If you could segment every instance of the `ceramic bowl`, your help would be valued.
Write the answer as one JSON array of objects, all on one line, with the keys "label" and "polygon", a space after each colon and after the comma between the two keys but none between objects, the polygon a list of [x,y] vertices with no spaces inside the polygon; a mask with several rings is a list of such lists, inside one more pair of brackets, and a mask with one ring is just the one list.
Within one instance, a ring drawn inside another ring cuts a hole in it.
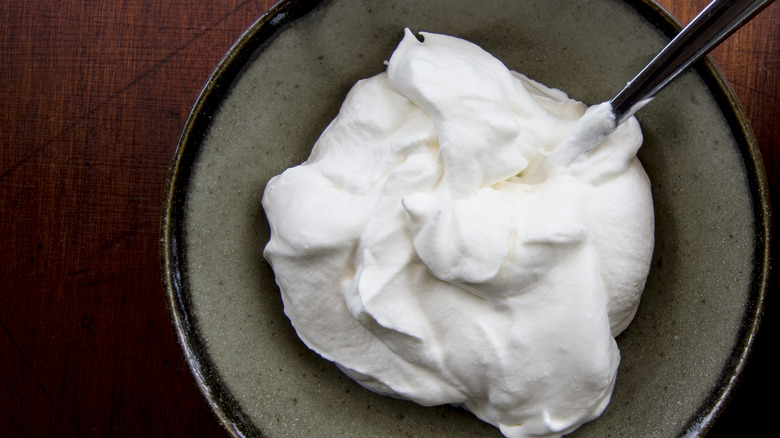
[{"label": "ceramic bowl", "polygon": [[[475,42],[516,70],[592,105],[610,99],[666,42],[680,26],[653,2],[636,0],[551,1],[547,0],[500,0],[488,2],[449,0],[328,0],[324,1],[283,1],[258,20],[229,51],[205,86],[185,126],[170,169],[162,222],[162,266],[171,316],[183,350],[199,388],[229,432],[237,436],[294,437],[500,437],[499,431],[460,409],[447,406],[429,408],[376,395],[358,386],[302,344],[285,316],[272,271],[261,255],[270,233],[260,201],[267,179],[305,160],[318,136],[337,112],[346,93],[358,79],[380,73],[407,26],[413,30],[450,34]],[[768,230],[767,186],[756,144],[740,106],[717,68],[707,60],[683,75],[638,114],[646,140],[639,155],[652,182],[656,219],[656,245],[651,271],[638,313],[632,325],[617,339],[622,355],[615,392],[605,414],[570,435],[577,438],[702,436],[722,410],[742,369],[756,329],[767,286]]]}]

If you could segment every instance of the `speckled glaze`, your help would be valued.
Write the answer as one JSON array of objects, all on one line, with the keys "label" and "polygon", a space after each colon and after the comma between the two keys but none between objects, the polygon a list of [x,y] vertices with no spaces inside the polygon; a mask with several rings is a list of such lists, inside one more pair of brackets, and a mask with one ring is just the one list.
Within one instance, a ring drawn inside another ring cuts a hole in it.
[{"label": "speckled glaze", "polygon": [[[500,432],[464,411],[450,406],[427,408],[365,391],[303,345],[286,319],[272,271],[261,255],[270,233],[259,201],[267,179],[304,160],[323,129],[336,114],[344,96],[355,81],[380,72],[406,28],[455,35],[477,43],[515,70],[591,104],[610,99],[665,43],[679,25],[653,3],[637,0],[552,1],[548,0],[502,0],[484,3],[452,0],[329,0],[280,2],[247,31],[220,63],[195,105],[185,127],[170,170],[163,213],[161,248],[163,276],[174,327],[197,384],[228,431],[236,436],[293,437],[500,437]],[[769,236],[768,192],[759,153],[741,108],[717,69],[707,60],[680,78],[638,114],[646,140],[639,155],[651,179],[656,213],[656,247],[650,276],[635,322],[617,339],[623,357],[612,402],[601,418],[580,428],[571,437],[702,437],[724,406],[742,369],[761,315],[767,284]]]}]

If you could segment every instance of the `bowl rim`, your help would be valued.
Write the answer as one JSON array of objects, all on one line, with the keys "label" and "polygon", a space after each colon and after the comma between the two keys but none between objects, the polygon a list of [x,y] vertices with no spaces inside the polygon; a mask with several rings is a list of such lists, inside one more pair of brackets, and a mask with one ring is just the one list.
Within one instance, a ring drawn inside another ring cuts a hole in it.
[{"label": "bowl rim", "polygon": [[[244,411],[222,379],[208,353],[195,316],[192,312],[186,277],[186,253],[184,249],[183,216],[191,170],[207,132],[210,120],[245,65],[264,44],[289,23],[307,14],[326,0],[281,0],[262,15],[242,34],[221,59],[202,88],[181,131],[165,183],[160,230],[160,262],[166,305],[184,359],[201,393],[224,428],[234,437],[265,436]],[[703,437],[724,410],[745,370],[762,317],[769,286],[771,235],[771,209],[768,183],[759,148],[745,112],[732,88],[709,56],[693,66],[715,98],[735,138],[744,162],[752,199],[754,224],[757,231],[754,256],[757,267],[753,272],[747,308],[743,316],[737,343],[715,386],[682,430],[681,437]],[[683,26],[654,0],[623,0],[668,38],[673,37]]]}]

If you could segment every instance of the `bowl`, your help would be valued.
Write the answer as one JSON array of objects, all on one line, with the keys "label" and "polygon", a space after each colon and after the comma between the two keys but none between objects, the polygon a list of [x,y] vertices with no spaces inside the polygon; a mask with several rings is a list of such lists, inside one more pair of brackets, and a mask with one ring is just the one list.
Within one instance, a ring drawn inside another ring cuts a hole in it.
[{"label": "bowl", "polygon": [[[299,0],[280,2],[259,19],[230,49],[205,85],[182,132],[168,176],[162,220],[161,255],[168,305],[179,342],[198,387],[228,431],[235,436],[282,437],[403,437],[408,436],[501,437],[497,429],[452,406],[426,407],[373,394],[345,377],[337,368],[305,347],[286,318],[271,269],[261,255],[270,233],[259,199],[269,178],[305,160],[318,136],[336,114],[347,91],[359,79],[380,73],[406,28],[458,36],[482,46],[511,68],[592,105],[611,98],[671,37],[680,25],[656,4],[645,0],[593,0],[577,2],[538,0],[461,1]],[[656,246],[649,278],[635,321],[617,340],[622,356],[615,393],[604,415],[574,432],[571,437],[641,436],[646,437],[703,436],[725,406],[743,369],[759,320],[767,288],[769,229],[768,189],[758,149],[739,102],[714,64],[706,59],[673,83],[637,115],[646,138],[639,156],[652,182],[656,219]]]}]

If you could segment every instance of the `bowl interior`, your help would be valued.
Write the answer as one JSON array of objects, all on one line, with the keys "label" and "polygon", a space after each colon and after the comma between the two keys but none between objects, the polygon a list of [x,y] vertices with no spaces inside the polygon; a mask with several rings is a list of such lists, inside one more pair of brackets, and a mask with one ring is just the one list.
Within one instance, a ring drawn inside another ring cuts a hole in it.
[{"label": "bowl interior", "polygon": [[[186,356],[205,395],[227,427],[237,434],[276,437],[501,436],[498,430],[453,407],[424,408],[408,402],[381,397],[364,390],[302,344],[286,318],[271,269],[261,255],[270,233],[259,199],[269,178],[305,160],[318,136],[336,114],[345,95],[356,80],[379,73],[403,34],[403,27],[458,36],[477,43],[513,69],[591,105],[609,99],[666,43],[672,24],[651,4],[639,1],[594,0],[577,2],[538,0],[480,2],[449,0],[410,1],[326,0],[315,6],[295,1],[282,2],[250,29],[225,58],[207,85],[185,127],[170,174],[164,224],[163,262],[172,313]],[[753,139],[713,66],[703,63],[696,70],[684,74],[637,115],[646,138],[639,155],[652,182],[656,216],[656,245],[652,268],[637,316],[628,330],[617,339],[622,357],[614,398],[602,417],[574,432],[573,437],[640,436],[696,436],[711,423],[741,366],[758,311],[757,306],[765,284],[766,200],[761,194]]]}]

